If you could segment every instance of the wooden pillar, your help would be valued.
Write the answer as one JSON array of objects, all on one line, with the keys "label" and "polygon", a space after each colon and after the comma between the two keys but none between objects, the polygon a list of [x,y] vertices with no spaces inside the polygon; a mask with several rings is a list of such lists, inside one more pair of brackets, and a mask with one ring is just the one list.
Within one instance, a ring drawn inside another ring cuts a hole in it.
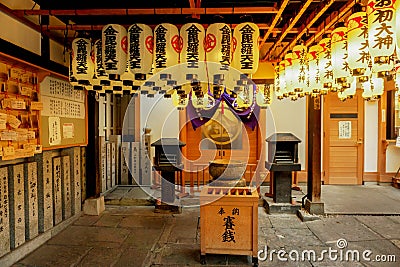
[{"label": "wooden pillar", "polygon": [[308,107],[308,158],[307,165],[308,163],[307,174],[307,195],[306,210],[311,213],[316,214],[324,214],[324,208],[323,203],[320,202],[321,192],[321,160],[322,156],[321,151],[321,96],[313,98],[314,97],[309,96],[308,99],[309,102]]},{"label": "wooden pillar", "polygon": [[87,179],[86,188],[87,198],[92,197],[99,197],[101,192],[100,162],[99,153],[100,153],[99,146],[99,104],[96,99],[96,91],[88,91],[88,115],[88,143],[86,155],[86,175]]}]

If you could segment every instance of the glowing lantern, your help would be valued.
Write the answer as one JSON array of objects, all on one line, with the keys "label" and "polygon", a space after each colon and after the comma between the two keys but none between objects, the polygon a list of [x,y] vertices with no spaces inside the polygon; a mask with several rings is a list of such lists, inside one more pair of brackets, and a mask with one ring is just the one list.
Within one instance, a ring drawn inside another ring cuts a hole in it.
[{"label": "glowing lantern", "polygon": [[377,72],[379,76],[384,76],[393,69],[393,61],[389,58],[394,54],[395,46],[395,21],[395,11],[394,6],[395,0],[386,0],[384,1],[380,0],[376,1],[368,1],[367,9],[368,21],[368,37],[369,49],[372,59],[372,71]]},{"label": "glowing lantern", "polygon": [[175,107],[179,110],[182,110],[187,107],[189,99],[187,94],[183,92],[183,93],[177,92],[180,90],[174,90],[173,94],[172,95],[172,102],[174,106]]},{"label": "glowing lantern", "polygon": [[351,83],[349,88],[347,88],[341,92],[338,93],[339,99],[340,97],[339,95],[341,94],[347,98],[352,98],[356,93],[356,87],[357,81],[358,80],[354,79],[353,80]]},{"label": "glowing lantern", "polygon": [[259,29],[257,25],[253,23],[248,22],[246,23],[242,23],[236,26],[234,30],[233,39],[233,53],[232,66],[243,73],[248,74],[253,74],[257,71],[258,67],[259,57],[258,42],[259,34]]},{"label": "glowing lantern", "polygon": [[291,49],[285,56],[284,58],[285,70],[285,75],[286,91],[288,94],[292,96],[296,94],[294,90],[294,81],[297,78],[295,73],[294,73],[292,61],[293,57]]},{"label": "glowing lantern", "polygon": [[254,89],[255,85],[253,84],[249,84],[242,87],[243,89],[237,92],[237,97],[236,102],[238,107],[241,108],[246,108],[250,107],[253,103],[254,99]]},{"label": "glowing lantern", "polygon": [[154,41],[152,29],[148,25],[142,24],[132,24],[128,29],[128,63],[129,71],[134,74],[137,80],[146,80],[146,74],[150,73],[152,68],[153,60]]},{"label": "glowing lantern", "polygon": [[321,48],[321,50],[318,56],[320,75],[320,80],[323,86],[323,88],[328,89],[332,88],[334,81],[332,66],[331,55],[331,38],[327,37],[326,37],[321,40],[318,44]]},{"label": "glowing lantern", "polygon": [[293,47],[292,56],[292,68],[294,76],[293,81],[293,87],[295,92],[302,92],[303,90],[306,86],[306,74],[307,64],[306,60],[307,52],[307,47],[301,44],[300,44]]},{"label": "glowing lantern", "polygon": [[307,76],[307,85],[305,88],[305,93],[308,94],[312,93],[315,94],[319,94],[323,86],[320,80],[320,73],[318,61],[318,55],[322,49],[321,46],[316,44],[311,46],[307,54],[308,69]]},{"label": "glowing lantern", "polygon": [[285,75],[286,61],[284,60],[280,61],[278,66],[279,80],[279,91],[277,91],[277,98],[281,100],[282,99],[288,97],[288,93],[286,89],[286,73]]},{"label": "glowing lantern", "polygon": [[257,89],[256,100],[257,105],[261,107],[262,108],[266,108],[271,104],[272,98],[272,93],[273,89],[272,88],[271,89],[272,85],[265,84],[263,85],[257,85]]},{"label": "glowing lantern", "polygon": [[94,73],[94,62],[91,45],[91,40],[84,38],[75,38],[72,43],[72,71],[73,75],[77,80],[79,85],[90,85],[90,81],[93,77]]},{"label": "glowing lantern", "polygon": [[221,64],[220,69],[222,70],[226,70],[229,68],[231,60],[231,47],[232,37],[231,28],[227,24],[223,23],[216,23],[208,25],[206,36],[204,41],[205,45],[206,58],[207,62],[213,62]]},{"label": "glowing lantern", "polygon": [[368,45],[368,36],[367,17],[366,12],[357,12],[351,15],[350,15],[347,21],[347,41],[348,41],[347,45],[348,57],[347,59],[349,67],[352,71],[353,76],[362,76],[366,77],[367,73],[366,73],[370,59],[370,55]]},{"label": "glowing lantern", "polygon": [[400,56],[400,31],[397,29],[400,29],[400,1],[396,0],[394,5],[395,9],[396,19],[395,24],[397,31],[395,31],[396,37],[396,52],[398,59]]},{"label": "glowing lantern", "polygon": [[156,26],[154,30],[154,50],[153,54],[154,74],[167,68],[179,64],[179,55],[182,49],[182,40],[179,34],[178,28],[174,25],[167,23],[163,23]]},{"label": "glowing lantern", "polygon": [[113,24],[109,24],[104,26],[102,30],[102,44],[103,62],[103,66],[105,71],[109,76],[109,80],[120,80],[120,76],[125,72],[127,64],[127,46],[128,46],[126,29],[121,25]]},{"label": "glowing lantern", "polygon": [[93,86],[93,90],[104,92],[102,86],[110,86],[110,82],[108,78],[108,76],[105,72],[103,62],[102,46],[102,42],[100,38],[99,40],[95,41],[94,46],[94,53],[95,59],[94,63],[95,73],[98,83]]},{"label": "glowing lantern", "polygon": [[187,63],[187,68],[192,69],[199,69],[199,61],[204,61],[205,59],[204,41],[205,37],[205,32],[204,28],[201,24],[195,23],[187,23],[182,26],[180,30],[180,35],[182,39],[182,45],[183,43],[182,50],[180,56],[180,63]]},{"label": "glowing lantern", "polygon": [[384,79],[383,79],[379,77],[375,74],[373,74],[371,78],[372,94],[374,98],[379,98],[383,95],[384,91]]},{"label": "glowing lantern", "polygon": [[75,87],[76,86],[78,86],[78,82],[76,78],[73,73],[72,62],[72,53],[73,52],[69,53],[70,58],[69,61],[69,81],[71,85]]},{"label": "glowing lantern", "polygon": [[345,88],[349,88],[350,86],[349,80],[348,80],[351,75],[347,60],[348,56],[347,47],[347,27],[344,27],[344,23],[338,23],[337,27],[333,31],[331,34],[331,55],[333,76],[334,80],[339,84],[340,84]]}]

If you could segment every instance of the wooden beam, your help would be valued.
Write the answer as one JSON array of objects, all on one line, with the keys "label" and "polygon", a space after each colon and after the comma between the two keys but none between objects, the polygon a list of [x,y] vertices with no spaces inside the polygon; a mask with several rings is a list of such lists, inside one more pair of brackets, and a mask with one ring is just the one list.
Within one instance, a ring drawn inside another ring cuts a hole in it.
[{"label": "wooden beam", "polygon": [[325,21],[321,23],[319,27],[317,29],[317,33],[306,41],[306,46],[308,46],[311,44],[322,35],[327,32],[328,32],[329,27],[330,28],[337,22],[341,19],[344,19],[345,14],[347,14],[355,4],[355,0],[349,0],[339,11],[335,11],[331,13],[329,17],[325,19]]},{"label": "wooden beam", "polygon": [[298,29],[298,33],[294,39],[283,49],[282,50],[277,57],[278,59],[282,57],[285,52],[291,47],[295,45],[296,43],[307,31],[310,32],[310,28],[327,10],[334,2],[335,1],[330,1],[327,3],[321,3],[319,7],[319,10],[314,10],[311,15],[307,18],[305,23]]},{"label": "wooden beam", "polygon": [[270,55],[274,50],[277,45],[280,44],[288,33],[294,26],[297,22],[302,16],[309,6],[313,1],[314,0],[306,0],[308,1],[304,3],[300,10],[296,15],[289,23],[284,26],[284,30],[277,41],[272,45],[266,54],[265,53],[264,59],[269,57]]},{"label": "wooden beam", "polygon": [[228,7],[209,8],[191,7],[189,8],[153,8],[131,9],[80,9],[58,10],[50,10],[40,9],[42,10],[19,9],[13,10],[13,13],[19,16],[35,15],[64,16],[99,16],[101,15],[108,16],[145,15],[149,15],[166,14],[170,15],[211,14],[274,14],[278,12],[275,7]]},{"label": "wooden beam", "polygon": [[289,2],[289,0],[284,0],[281,4],[281,5],[270,26],[270,27],[261,40],[261,44],[260,42],[259,47],[260,49],[264,44],[268,38],[269,36],[273,31],[273,30],[281,17],[282,17],[282,14]]}]

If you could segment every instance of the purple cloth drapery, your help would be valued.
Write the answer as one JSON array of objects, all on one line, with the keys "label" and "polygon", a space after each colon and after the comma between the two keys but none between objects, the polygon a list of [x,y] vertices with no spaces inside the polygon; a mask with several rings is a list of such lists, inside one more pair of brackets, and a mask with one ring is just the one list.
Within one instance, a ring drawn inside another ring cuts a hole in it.
[{"label": "purple cloth drapery", "polygon": [[[241,121],[247,126],[254,130],[258,123],[260,108],[255,102],[255,94],[256,90],[253,88],[254,95],[254,99],[253,103],[249,108],[245,109],[239,109],[234,107],[234,98],[231,98],[229,94],[225,90],[220,99],[215,99],[215,105],[209,109],[206,110],[194,108],[190,100],[187,108],[187,114],[192,124],[194,130],[206,123],[211,119],[223,101],[227,104],[226,106],[235,114],[236,114]],[[253,84],[254,88],[256,86]]]}]

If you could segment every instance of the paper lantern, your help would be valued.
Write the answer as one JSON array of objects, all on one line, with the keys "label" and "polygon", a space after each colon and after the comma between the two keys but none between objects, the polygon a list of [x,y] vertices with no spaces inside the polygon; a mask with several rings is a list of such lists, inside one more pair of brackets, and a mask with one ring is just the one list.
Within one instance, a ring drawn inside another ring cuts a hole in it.
[{"label": "paper lantern", "polygon": [[129,71],[134,74],[140,80],[144,80],[147,74],[151,72],[153,61],[154,41],[152,29],[148,25],[142,24],[132,24],[128,29],[128,61]]},{"label": "paper lantern", "polygon": [[74,76],[72,64],[72,50],[69,54],[69,81],[72,86],[78,86],[78,82],[75,76]]},{"label": "paper lantern", "polygon": [[295,73],[294,73],[292,60],[293,58],[292,52],[291,50],[287,52],[284,58],[285,70],[285,81],[286,87],[285,85],[286,91],[291,97],[297,93],[294,90],[294,82],[297,78]]},{"label": "paper lantern", "polygon": [[125,72],[127,64],[127,46],[128,46],[126,29],[121,25],[113,24],[109,24],[104,26],[102,32],[102,44],[103,62],[103,66],[105,71],[109,76],[110,80],[120,80],[120,76]]},{"label": "paper lantern", "polygon": [[84,38],[75,38],[72,43],[72,69],[73,75],[77,80],[80,85],[90,85],[90,81],[94,74],[94,61],[91,44],[91,40]]},{"label": "paper lantern", "polygon": [[350,70],[351,69],[353,76],[360,76],[369,75],[366,73],[370,60],[370,55],[368,45],[368,24],[366,12],[357,12],[351,15],[350,15],[347,21],[347,45],[348,57],[347,59]]},{"label": "paper lantern", "polygon": [[153,55],[154,73],[156,73],[179,63],[179,55],[182,49],[182,40],[179,34],[178,28],[174,25],[168,23],[164,23],[156,26],[154,30],[154,50]]},{"label": "paper lantern", "polygon": [[236,101],[237,107],[242,108],[248,108],[253,104],[254,98],[254,89],[255,85],[253,84],[249,84],[242,87],[243,89],[237,92],[237,96]]},{"label": "paper lantern", "polygon": [[400,55],[400,32],[398,29],[400,29],[400,1],[396,0],[394,5],[396,17],[395,22],[395,29],[397,29],[395,32],[396,38],[396,54],[399,59]]},{"label": "paper lantern", "polygon": [[286,97],[288,97],[288,93],[286,89],[286,78],[285,71],[286,65],[285,60],[281,60],[278,65],[279,83],[279,90],[275,91],[277,92],[277,98],[281,100],[282,99]]},{"label": "paper lantern", "polygon": [[376,1],[368,1],[367,9],[368,23],[368,35],[369,49],[372,59],[372,71],[378,73],[380,77],[387,75],[393,68],[393,61],[389,58],[394,54],[395,46],[395,33],[396,29],[395,26],[396,22],[394,4],[395,0],[380,0]]},{"label": "paper lantern", "polygon": [[379,98],[383,95],[384,91],[384,79],[379,77],[378,76],[377,74],[373,74],[371,78],[371,84],[372,94],[374,98]]},{"label": "paper lantern", "polygon": [[213,62],[221,64],[220,69],[223,70],[228,70],[231,62],[231,52],[232,34],[231,29],[228,24],[222,23],[215,23],[208,26],[204,43],[205,47],[206,57],[207,62]]},{"label": "paper lantern", "polygon": [[317,44],[310,46],[307,56],[308,69],[307,76],[307,81],[306,85],[305,90],[304,90],[307,95],[312,93],[315,94],[319,94],[323,86],[320,79],[320,73],[318,61],[318,55],[322,49],[323,48],[319,45]]},{"label": "paper lantern", "polygon": [[106,86],[110,86],[110,82],[108,76],[105,72],[103,62],[102,43],[101,39],[95,41],[94,46],[94,53],[95,59],[94,63],[95,73],[98,83],[94,85],[93,89],[97,91],[104,92],[104,88],[101,87]]},{"label": "paper lantern", "polygon": [[259,29],[257,25],[253,23],[248,22],[246,23],[242,23],[236,26],[234,30],[233,39],[233,51],[232,66],[243,73],[248,74],[253,74],[258,70],[259,54],[258,44],[259,34]]},{"label": "paper lantern", "polygon": [[333,76],[334,80],[339,84],[346,88],[350,87],[349,78],[351,75],[349,66],[347,60],[348,56],[347,47],[347,27],[344,26],[344,23],[338,23],[338,26],[332,31],[331,36],[331,55]]},{"label": "paper lantern", "polygon": [[331,38],[327,37],[324,38],[317,44],[321,46],[321,50],[318,56],[320,75],[320,80],[323,86],[323,88],[328,89],[332,88],[334,81],[332,65],[331,54]]},{"label": "paper lantern", "polygon": [[307,64],[306,60],[307,52],[307,47],[302,44],[301,44],[294,46],[292,52],[292,69],[294,76],[293,83],[293,87],[295,92],[302,92],[306,85],[306,76]]},{"label": "paper lantern", "polygon": [[187,94],[182,92],[178,93],[178,90],[174,90],[174,91],[171,97],[172,99],[173,106],[177,108],[178,110],[182,110],[187,107],[189,100],[189,99]]},{"label": "paper lantern", "polygon": [[268,84],[263,84],[265,85],[257,85],[257,89],[256,100],[257,105],[264,109],[271,105],[272,99],[273,95],[272,97],[273,86]]}]

